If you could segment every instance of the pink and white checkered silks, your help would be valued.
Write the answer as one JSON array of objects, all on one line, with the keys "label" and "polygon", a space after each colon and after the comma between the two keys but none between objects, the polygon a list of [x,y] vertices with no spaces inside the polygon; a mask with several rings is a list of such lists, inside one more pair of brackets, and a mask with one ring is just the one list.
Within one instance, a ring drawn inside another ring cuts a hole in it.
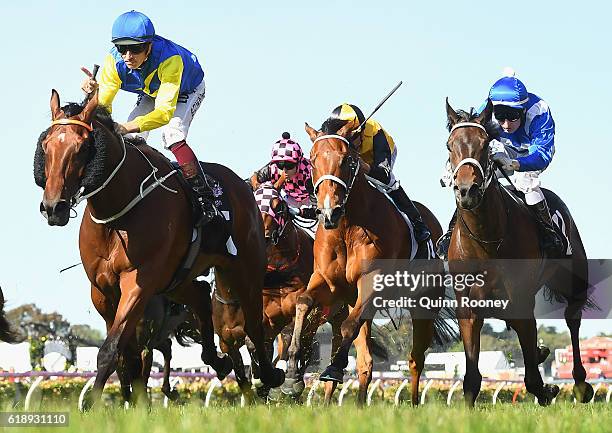
[{"label": "pink and white checkered silks", "polygon": [[284,216],[281,214],[276,214],[272,206],[272,201],[275,199],[282,200],[282,198],[271,182],[263,182],[254,193],[255,198],[260,212],[270,215],[280,227],[284,226],[285,222]]},{"label": "pink and white checkered silks", "polygon": [[306,184],[311,181],[311,168],[310,161],[303,156],[303,152],[299,144],[291,139],[280,139],[274,145],[272,151],[272,156],[270,165],[271,175],[273,182],[277,182],[282,174],[274,162],[284,161],[297,163],[297,169],[296,173],[293,177],[286,179],[285,183],[282,187],[286,194],[292,198],[297,202],[306,202],[309,198],[309,193],[306,188]]}]

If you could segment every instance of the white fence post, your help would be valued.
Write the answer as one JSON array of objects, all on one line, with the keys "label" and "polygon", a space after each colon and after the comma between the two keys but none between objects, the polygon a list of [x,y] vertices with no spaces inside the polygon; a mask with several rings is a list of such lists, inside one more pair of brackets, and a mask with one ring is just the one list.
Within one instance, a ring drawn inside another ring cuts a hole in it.
[{"label": "white fence post", "polygon": [[317,378],[311,386],[311,388],[307,396],[306,406],[308,407],[312,405],[312,399],[315,394],[320,382]]},{"label": "white fence post", "polygon": [[373,394],[380,385],[381,381],[381,379],[379,378],[371,385],[369,391],[368,389],[367,398],[367,406],[370,406]]},{"label": "white fence post", "polygon": [[342,404],[344,396],[348,391],[350,387],[354,381],[353,379],[349,379],[343,386],[338,398],[338,406],[342,406]]},{"label": "white fence post", "polygon": [[394,405],[397,406],[399,405],[400,401],[399,402],[400,395],[402,391],[407,385],[410,381],[409,379],[404,379],[398,388],[395,394],[394,401]]},{"label": "white fence post", "polygon": [[24,406],[24,410],[27,411],[29,409],[32,397],[35,391],[39,386],[40,384],[45,378],[44,376],[38,376],[32,384],[29,389],[26,395]]},{"label": "white fence post", "polygon": [[452,397],[452,396],[454,392],[461,382],[462,381],[458,380],[456,381],[455,381],[449,390],[449,392],[447,398],[447,405],[449,406],[451,405]]},{"label": "white fence post", "polygon": [[222,386],[222,384],[220,380],[216,377],[212,379],[207,392],[205,400],[205,407],[209,407],[212,396],[214,389],[218,386]]},{"label": "white fence post", "polygon": [[492,404],[495,405],[497,400],[498,395],[503,388],[506,384],[506,382],[505,381],[501,381],[497,387],[493,395],[492,400]]},{"label": "white fence post", "polygon": [[420,404],[422,405],[426,402],[425,401],[426,394],[429,389],[433,383],[433,379],[429,379],[426,383],[426,384],[421,394]]}]

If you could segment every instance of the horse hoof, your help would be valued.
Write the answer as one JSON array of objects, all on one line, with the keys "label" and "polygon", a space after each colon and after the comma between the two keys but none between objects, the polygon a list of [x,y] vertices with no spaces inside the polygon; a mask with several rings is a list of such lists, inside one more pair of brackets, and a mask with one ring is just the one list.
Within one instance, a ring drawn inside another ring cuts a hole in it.
[{"label": "horse hoof", "polygon": [[265,375],[268,377],[261,377],[263,384],[271,388],[275,388],[281,386],[285,381],[285,372],[278,368],[272,368],[269,374]]},{"label": "horse hoof", "polygon": [[233,370],[233,365],[232,361],[230,357],[226,355],[222,356],[224,357],[219,358],[217,367],[215,370],[217,374],[217,379],[221,380],[225,379],[228,374]]},{"label": "horse hoof", "polygon": [[174,389],[167,394],[166,394],[169,400],[174,402],[178,400],[180,396],[177,390]]},{"label": "horse hoof", "polygon": [[259,398],[264,399],[264,400],[268,398],[271,388],[268,387],[262,384],[261,383],[259,387],[256,387],[256,393]]},{"label": "horse hoof", "polygon": [[573,392],[574,396],[578,402],[583,403],[588,403],[593,399],[594,395],[594,391],[592,386],[586,382],[582,382],[584,383],[575,384],[573,388]]},{"label": "horse hoof", "polygon": [[344,371],[335,367],[330,364],[319,377],[319,381],[330,381],[342,384],[343,382]]},{"label": "horse hoof", "polygon": [[542,364],[548,357],[551,353],[549,348],[545,346],[542,345],[538,347],[538,364]]},{"label": "horse hoof", "polygon": [[286,378],[284,382],[281,387],[281,392],[286,395],[293,395],[294,389],[294,385],[296,385],[297,381],[297,379],[293,378]]},{"label": "horse hoof", "polygon": [[543,406],[547,406],[551,404],[553,399],[559,394],[560,388],[556,385],[547,385],[549,384],[543,386],[543,394],[542,399],[538,397],[538,401],[539,405]]},{"label": "horse hoof", "polygon": [[255,388],[259,388],[263,386],[265,386],[264,385],[260,378],[253,378],[252,383]]}]

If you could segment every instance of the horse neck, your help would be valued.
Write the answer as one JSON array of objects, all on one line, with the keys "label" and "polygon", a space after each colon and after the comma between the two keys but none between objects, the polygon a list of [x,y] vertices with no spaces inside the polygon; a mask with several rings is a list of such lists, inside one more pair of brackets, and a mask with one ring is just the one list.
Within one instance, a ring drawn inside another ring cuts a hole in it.
[{"label": "horse neck", "polygon": [[474,209],[469,210],[465,209],[457,208],[459,218],[463,219],[465,226],[459,220],[454,227],[459,227],[463,235],[462,239],[468,238],[470,242],[479,243],[475,240],[470,238],[469,234],[479,239],[487,241],[501,239],[503,238],[507,228],[508,220],[506,204],[501,196],[500,185],[496,182],[491,182],[489,186],[486,190],[480,204]]},{"label": "horse neck", "polygon": [[99,124],[98,127],[102,127],[109,140],[105,150],[106,152],[105,167],[102,182],[106,181],[116,168],[121,164],[121,166],[106,186],[93,196],[88,199],[88,203],[94,216],[98,218],[107,218],[119,212],[136,194],[142,180],[146,177],[145,168],[138,160],[143,159],[136,150],[125,144],[104,126]]},{"label": "horse neck", "polygon": [[356,218],[360,219],[363,211],[368,210],[371,201],[370,196],[374,189],[370,188],[364,175],[361,171],[356,177],[348,199],[346,205],[346,213],[343,217],[343,220],[347,220],[349,225],[354,225],[350,222],[355,222]]},{"label": "horse neck", "polygon": [[298,253],[299,243],[300,241],[297,229],[292,221],[288,221],[283,233],[277,244],[272,246],[268,259],[278,261],[283,259],[288,261],[293,260]]}]

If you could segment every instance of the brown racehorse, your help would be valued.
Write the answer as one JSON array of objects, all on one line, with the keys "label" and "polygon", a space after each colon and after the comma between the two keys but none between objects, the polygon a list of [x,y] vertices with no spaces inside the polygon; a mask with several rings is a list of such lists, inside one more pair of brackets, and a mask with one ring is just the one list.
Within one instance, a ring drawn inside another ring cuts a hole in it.
[{"label": "brown racehorse", "polygon": [[0,341],[11,343],[17,342],[17,337],[10,325],[5,316],[4,307],[5,303],[4,296],[0,287]]},{"label": "brown racehorse", "polygon": [[[451,271],[469,260],[498,259],[528,259],[519,271],[502,273],[492,260],[482,262],[487,276],[485,284],[480,287],[475,285],[462,293],[472,299],[490,299],[501,295],[509,301],[508,316],[502,317],[517,332],[525,361],[525,384],[528,391],[536,396],[541,405],[548,405],[560,390],[556,385],[544,385],[537,366],[544,361],[549,352],[545,347],[538,348],[536,322],[534,317],[535,295],[543,285],[555,292],[571,283],[570,290],[560,294],[569,303],[564,313],[571,335],[574,362],[573,375],[575,381],[574,392],[578,401],[589,402],[593,395],[593,388],[585,381],[586,373],[581,361],[579,345],[579,332],[582,310],[587,302],[587,267],[586,254],[576,226],[567,208],[559,198],[549,191],[545,192],[552,211],[558,210],[563,216],[573,254],[571,261],[572,274],[554,261],[545,260],[538,241],[538,228],[535,220],[526,206],[516,199],[498,182],[489,152],[489,141],[499,135],[492,123],[492,103],[489,101],[484,111],[479,115],[454,110],[446,101],[449,135],[447,144],[454,173],[454,191],[457,208],[458,221],[453,230],[448,257]],[[463,386],[466,404],[473,405],[480,390],[482,377],[479,372],[480,333],[484,317],[503,313],[497,310],[485,312],[462,307],[457,310],[466,358],[466,372]]]},{"label": "brown racehorse", "polygon": [[[114,130],[114,122],[103,107],[99,107],[96,92],[83,107],[73,103],[60,109],[59,94],[53,89],[51,99],[52,126],[40,136],[35,157],[35,180],[44,190],[41,211],[50,225],[67,225],[71,208],[82,197],[87,197],[87,206],[82,220],[79,241],[82,262],[93,289],[98,290],[109,299],[116,297],[119,301],[113,316],[104,319],[112,324],[98,356],[98,370],[94,386],[94,402],[99,396],[108,378],[116,368],[119,355],[128,343],[149,299],[169,286],[189,248],[194,220],[191,202],[187,188],[178,175],[171,175],[173,167],[163,155],[146,145],[128,145]],[[250,189],[238,176],[226,167],[216,164],[205,164],[205,170],[220,181],[233,210],[233,219],[230,225],[220,218],[203,228],[204,245],[190,272],[168,296],[176,303],[187,305],[198,317],[203,343],[202,360],[214,368],[221,379],[231,371],[232,363],[228,357],[218,357],[214,343],[210,296],[192,281],[214,265],[217,275],[217,283],[231,288],[243,307],[247,332],[260,353],[264,353],[262,318],[261,289],[266,266],[263,227]],[[283,382],[284,373],[264,360],[261,380],[273,387]],[[229,252],[226,244],[230,232],[236,249],[235,256]],[[133,201],[142,197],[147,185],[153,188],[147,196],[134,206]],[[108,314],[115,310],[104,308]]]},{"label": "brown racehorse", "polygon": [[[294,333],[290,348],[286,382],[294,380],[296,373],[296,360],[304,318],[315,303],[325,306],[344,304],[353,305],[348,317],[341,325],[342,341],[330,364],[321,376],[321,380],[343,382],[343,369],[347,366],[349,347],[360,332],[369,339],[371,320],[364,320],[361,312],[371,299],[372,291],[365,287],[362,275],[370,272],[362,267],[363,262],[378,259],[409,259],[411,255],[411,233],[405,221],[390,201],[382,194],[370,187],[364,175],[367,169],[360,160],[358,151],[351,146],[348,139],[352,133],[345,122],[330,119],[323,124],[321,132],[306,124],[305,128],[313,143],[311,158],[318,210],[323,215],[316,234],[314,249],[314,271],[306,290],[298,299]],[[410,367],[412,378],[412,403],[418,404],[418,383],[424,364],[424,353],[443,324],[432,319],[417,319],[413,318],[413,344],[410,359]],[[441,228],[434,216],[420,207],[422,213],[434,236],[439,236]],[[437,295],[444,296],[444,289],[440,286]],[[366,389],[372,376],[366,378]],[[371,364],[371,357],[366,361]]]},{"label": "brown racehorse", "polygon": [[[269,195],[269,203],[257,201],[263,220],[267,247],[268,267],[264,283],[264,328],[269,356],[271,355],[273,340],[294,321],[297,301],[299,297],[306,289],[312,275],[314,263],[312,237],[299,227],[289,210],[287,202],[283,199],[278,190],[285,178],[281,178],[277,184],[265,183],[260,185],[255,192],[256,198],[264,194]],[[296,382],[289,383],[282,389],[294,398],[298,398],[304,388],[303,377],[311,361],[314,337],[320,325],[326,321],[332,325],[332,353],[337,352],[341,339],[341,324],[347,318],[348,310],[343,304],[335,311],[325,311],[316,304],[308,315],[303,326],[300,345],[302,352],[298,354],[300,361]],[[367,393],[367,379],[372,373],[372,363],[366,360],[371,359],[370,348],[363,333],[354,340],[357,353],[357,367],[360,385],[359,400],[364,404]],[[327,382],[325,389],[325,403],[329,404],[336,386],[335,382]],[[385,350],[374,344],[373,349],[382,356],[386,355]]]}]

